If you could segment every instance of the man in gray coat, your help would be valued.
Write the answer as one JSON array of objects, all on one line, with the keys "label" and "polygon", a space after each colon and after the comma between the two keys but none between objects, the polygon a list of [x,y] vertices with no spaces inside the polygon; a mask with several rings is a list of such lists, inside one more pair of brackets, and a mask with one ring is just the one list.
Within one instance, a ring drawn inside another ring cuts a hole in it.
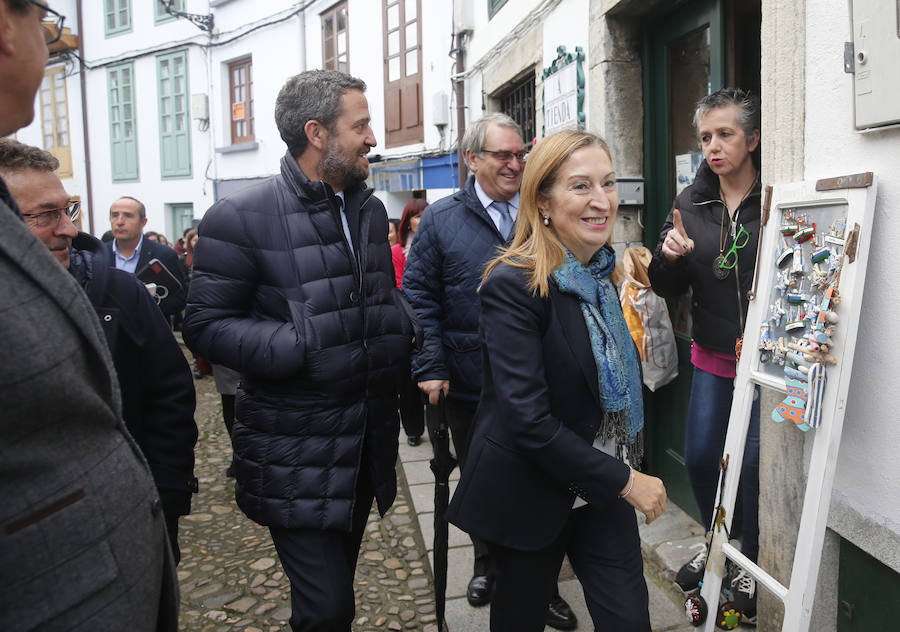
[{"label": "man in gray coat", "polygon": [[[5,340],[0,370],[0,630],[133,631],[177,631],[178,592],[159,499],[149,468],[123,423],[118,385],[99,321],[82,289],[27,226],[25,218],[0,178],[0,328]],[[31,123],[35,93],[43,78],[48,48],[61,30],[61,16],[30,0],[0,0],[0,137]],[[57,21],[51,29],[41,25],[44,19]],[[25,209],[27,215],[54,209]]]}]

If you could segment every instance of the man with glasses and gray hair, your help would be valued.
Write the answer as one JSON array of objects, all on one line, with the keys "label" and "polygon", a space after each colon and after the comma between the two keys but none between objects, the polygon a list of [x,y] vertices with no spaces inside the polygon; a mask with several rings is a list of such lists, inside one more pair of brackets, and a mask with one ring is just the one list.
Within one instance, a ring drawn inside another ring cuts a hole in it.
[{"label": "man with glasses and gray hair", "polygon": [[[164,515],[150,468],[123,422],[119,386],[101,325],[86,295],[61,263],[67,260],[71,236],[54,236],[46,246],[29,228],[54,231],[50,226],[70,225],[79,208],[64,195],[51,204],[26,208],[26,219],[0,176],[0,329],[5,347],[0,368],[0,534],[0,629],[133,630],[152,632],[177,631],[178,592],[173,559],[167,545]],[[45,22],[53,13],[45,4],[26,0],[0,0],[0,138],[12,134],[33,121],[35,96],[44,76],[48,47],[60,33],[61,18],[51,26]]]},{"label": "man with glasses and gray hair", "polygon": [[[463,140],[467,167],[473,172],[461,190],[430,205],[423,214],[408,256],[402,282],[403,290],[425,330],[423,349],[413,357],[412,374],[428,400],[425,414],[433,419],[438,413],[439,396],[444,395],[443,405],[460,467],[465,461],[471,425],[481,392],[481,348],[479,334],[480,305],[477,291],[486,263],[511,240],[519,207],[519,192],[527,151],[523,142],[521,127],[509,116],[498,113],[485,116],[469,124]],[[489,604],[493,582],[489,552],[483,542],[473,537],[474,557],[473,575],[467,587],[467,600],[473,607]],[[568,630],[576,628],[577,620],[567,603],[556,593],[548,608],[547,624],[558,629]]]}]

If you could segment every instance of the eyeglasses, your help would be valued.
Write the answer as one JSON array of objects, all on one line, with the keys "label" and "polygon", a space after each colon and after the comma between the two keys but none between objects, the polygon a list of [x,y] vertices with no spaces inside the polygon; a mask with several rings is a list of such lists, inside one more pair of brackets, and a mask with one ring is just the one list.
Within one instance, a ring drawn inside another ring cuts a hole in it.
[{"label": "eyeglasses", "polygon": [[520,163],[524,164],[528,156],[528,152],[524,150],[518,152],[504,151],[497,151],[482,149],[480,153],[485,153],[493,155],[499,161],[505,163],[510,162],[514,156]]},{"label": "eyeglasses", "polygon": [[[41,27],[43,32],[45,43],[48,46],[58,41],[61,37],[65,16],[55,11],[45,4],[34,0],[27,0],[33,5],[46,12]],[[49,21],[53,23],[52,30],[45,22]]]},{"label": "eyeglasses", "polygon": [[39,228],[56,227],[64,212],[74,224],[80,214],[80,201],[76,200],[71,200],[67,206],[35,213],[22,213],[26,220],[32,227]]},{"label": "eyeglasses", "polygon": [[718,266],[722,269],[732,270],[736,265],[738,260],[738,250],[742,249],[748,243],[750,235],[741,224],[738,232],[735,237],[731,247]]}]

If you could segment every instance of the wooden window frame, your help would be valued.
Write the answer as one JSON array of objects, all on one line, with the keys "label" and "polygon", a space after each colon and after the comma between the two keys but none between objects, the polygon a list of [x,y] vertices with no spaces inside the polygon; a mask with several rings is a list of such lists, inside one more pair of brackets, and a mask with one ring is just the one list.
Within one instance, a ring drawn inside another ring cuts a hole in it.
[{"label": "wooden window frame", "polygon": [[[190,98],[189,83],[189,60],[187,50],[183,50],[157,55],[157,76],[160,155],[160,174],[162,179],[191,177],[192,171]],[[169,81],[173,86],[177,85],[177,75],[172,74],[163,78],[162,71],[164,63],[173,64],[180,57],[183,61],[183,92],[177,92],[173,89],[170,94],[163,91],[163,81]],[[184,138],[183,153],[179,152],[179,136]],[[165,148],[174,142],[173,154],[168,154]],[[177,125],[179,117],[183,117],[183,128],[179,131]],[[179,95],[183,96],[181,110],[177,107]],[[166,130],[166,117],[171,117],[169,129]],[[170,99],[171,110],[166,107],[166,99]]]},{"label": "wooden window frame", "polygon": [[[346,0],[333,6],[320,14],[322,30],[322,69],[337,70],[349,74],[350,70],[349,57],[349,19],[348,4]],[[338,40],[342,32],[345,36],[346,49],[343,54],[345,58],[341,68],[341,54],[338,47]],[[337,17],[342,10],[344,14],[344,29],[337,30]],[[333,31],[330,36],[326,29],[326,22],[330,17]]]},{"label": "wooden window frame", "polygon": [[[134,62],[107,67],[107,87],[109,103],[111,178],[113,182],[133,182],[139,179],[138,143],[136,114]],[[122,161],[118,160],[118,152],[117,147],[123,147],[122,151],[132,153],[131,144],[133,144],[133,169],[123,169]],[[115,132],[117,124],[122,131],[128,129],[127,123],[131,124],[131,134],[121,133],[117,135]],[[122,73],[127,70],[129,78],[127,83],[122,83]],[[124,116],[128,105],[130,105],[131,117]],[[118,85],[113,89],[114,75]]]},{"label": "wooden window frame", "polygon": [[117,25],[112,28],[109,27],[108,19],[111,14],[115,15],[121,10],[119,4],[122,0],[104,0],[104,9],[103,20],[105,33],[106,37],[111,37],[132,31],[133,27],[133,15],[132,11],[131,0],[124,0],[124,6],[127,12],[127,23],[119,24],[117,19]]},{"label": "wooden window frame", "polygon": [[[385,144],[387,148],[424,142],[424,128],[422,94],[422,21],[421,0],[382,0],[384,26],[383,33],[385,108]],[[413,21],[407,19],[406,8],[408,1],[416,4],[416,15],[414,19],[416,32],[416,42],[414,47],[408,47],[406,34]],[[390,28],[389,17],[390,9],[396,6],[398,13],[398,27]],[[407,64],[408,56],[414,52],[416,56],[416,72],[409,74]],[[389,42],[393,33],[397,34],[398,49],[396,53],[390,54]],[[391,61],[397,60],[399,76],[396,80],[391,80]]]},{"label": "wooden window frame", "polygon": [[[57,172],[60,177],[70,177],[72,173],[71,146],[71,128],[68,112],[66,76],[64,66],[57,66],[46,70],[44,80],[49,82],[49,86],[45,86],[43,81],[39,90],[42,145],[44,149],[55,156],[59,161]],[[62,98],[61,103],[56,97],[56,86],[53,82],[61,75]],[[66,111],[64,117],[59,117],[58,110],[60,102]],[[60,136],[63,132],[69,140],[65,143],[60,143]],[[66,130],[60,130],[60,122],[64,118]],[[47,135],[52,138],[52,143],[47,143]],[[49,118],[45,115],[49,108]]]},{"label": "wooden window frame", "polygon": [[[234,145],[251,142],[255,140],[253,108],[252,56],[248,56],[228,63],[229,103],[231,138],[231,144]],[[246,80],[244,84],[235,84],[235,72],[242,68],[246,69]],[[236,101],[236,89],[241,86],[245,86],[245,92],[243,101]],[[242,106],[240,110],[242,115],[236,118],[235,115],[238,105]],[[241,122],[245,125],[245,134],[240,133]]]}]

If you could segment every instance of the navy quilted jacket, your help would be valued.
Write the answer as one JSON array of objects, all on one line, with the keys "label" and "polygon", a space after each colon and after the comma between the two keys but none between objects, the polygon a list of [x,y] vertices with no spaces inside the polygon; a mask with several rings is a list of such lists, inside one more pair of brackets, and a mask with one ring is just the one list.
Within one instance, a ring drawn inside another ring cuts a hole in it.
[{"label": "navy quilted jacket", "polygon": [[417,381],[434,380],[450,380],[448,397],[477,402],[481,387],[481,360],[479,330],[480,305],[477,290],[487,263],[506,243],[478,198],[474,186],[474,176],[470,176],[463,189],[428,206],[423,215],[409,252],[402,282],[403,291],[416,313],[425,333],[423,348],[413,357],[412,374]]},{"label": "navy quilted jacket", "polygon": [[[345,192],[347,215],[355,241],[353,255],[343,233],[337,200],[327,183],[308,180],[289,153],[281,161],[281,174],[220,200],[208,211],[200,225],[183,333],[189,347],[209,360],[241,372],[232,439],[236,456],[236,501],[249,518],[267,526],[350,530],[357,475],[371,476],[382,515],[390,506],[396,493],[395,465],[399,431],[395,380],[408,371],[414,316],[396,288],[387,237],[387,217],[383,204],[364,186]],[[360,463],[368,464],[368,471],[360,473]]]}]

